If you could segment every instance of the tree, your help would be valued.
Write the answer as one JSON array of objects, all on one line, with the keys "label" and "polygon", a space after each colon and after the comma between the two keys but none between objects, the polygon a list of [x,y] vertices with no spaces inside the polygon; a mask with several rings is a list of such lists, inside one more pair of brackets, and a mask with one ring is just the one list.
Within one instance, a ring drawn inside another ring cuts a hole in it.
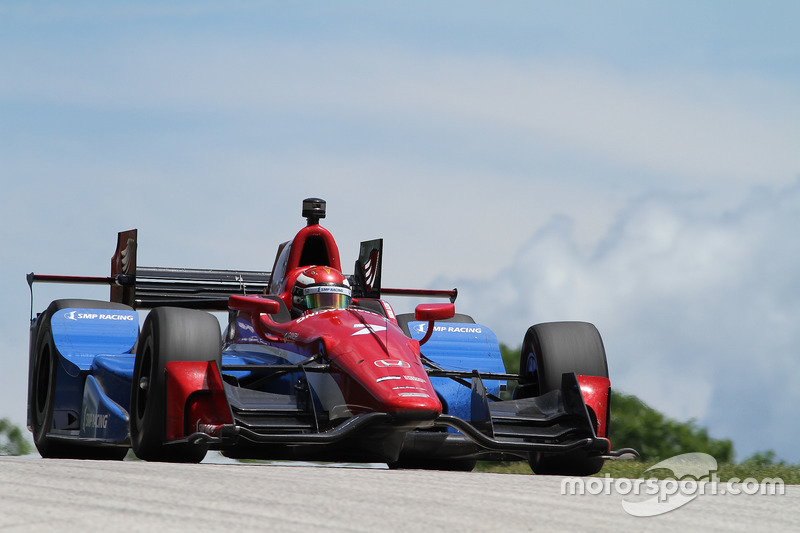
[{"label": "tree", "polygon": [[25,439],[23,431],[12,423],[9,419],[5,418],[0,419],[0,455],[25,455],[32,452],[32,447],[29,441]]},{"label": "tree", "polygon": [[765,451],[760,451],[755,453],[744,460],[742,464],[758,467],[773,466],[786,466],[786,463],[778,458],[776,454],[773,450],[769,450]]},{"label": "tree", "polygon": [[610,436],[614,448],[631,447],[638,450],[644,460],[664,459],[684,453],[701,452],[710,454],[719,462],[731,462],[734,457],[734,449],[732,441],[725,439],[716,439],[709,437],[706,429],[698,427],[694,420],[680,422],[671,419],[647,405],[635,396],[620,393],[612,390]]}]

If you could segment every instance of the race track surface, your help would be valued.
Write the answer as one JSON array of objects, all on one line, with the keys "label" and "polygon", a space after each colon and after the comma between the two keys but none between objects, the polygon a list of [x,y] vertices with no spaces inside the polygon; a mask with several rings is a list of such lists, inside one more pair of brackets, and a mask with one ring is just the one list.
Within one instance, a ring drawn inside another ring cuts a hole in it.
[{"label": "race track surface", "polygon": [[109,462],[65,460],[44,460],[37,457],[0,457],[0,530],[4,532],[25,531],[257,531],[294,532],[428,532],[605,531],[796,531],[800,526],[800,486],[786,486],[784,495],[700,495],[683,507],[662,515],[645,518],[629,516],[622,507],[623,496],[616,494],[561,495],[562,478],[545,476],[423,471],[260,464],[208,464],[190,465],[147,463],[138,461]]}]

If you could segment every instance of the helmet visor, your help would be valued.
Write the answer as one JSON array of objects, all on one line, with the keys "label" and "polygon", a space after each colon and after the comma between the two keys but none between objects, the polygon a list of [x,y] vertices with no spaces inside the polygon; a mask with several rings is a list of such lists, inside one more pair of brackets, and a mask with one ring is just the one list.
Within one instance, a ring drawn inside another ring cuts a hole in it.
[{"label": "helmet visor", "polygon": [[306,304],[308,309],[344,309],[350,306],[351,298],[351,292],[349,288],[343,286],[331,285],[319,285],[308,287],[304,289],[304,293]]}]

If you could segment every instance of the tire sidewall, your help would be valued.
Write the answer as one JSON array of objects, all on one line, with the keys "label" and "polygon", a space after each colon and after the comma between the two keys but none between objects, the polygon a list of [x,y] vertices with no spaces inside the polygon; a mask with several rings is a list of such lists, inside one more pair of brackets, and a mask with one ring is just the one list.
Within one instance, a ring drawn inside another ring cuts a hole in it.
[{"label": "tire sidewall", "polygon": [[30,400],[32,409],[32,425],[34,444],[42,457],[49,457],[51,452],[47,435],[53,423],[54,409],[54,400],[56,385],[57,354],[53,344],[50,328],[49,315],[37,333],[37,339],[35,345],[34,367],[32,377],[31,396]]},{"label": "tire sidewall", "polygon": [[[160,413],[157,406],[165,407],[163,399],[165,393],[159,380],[159,373],[155,370],[161,366],[157,358],[163,350],[157,349],[158,329],[151,318],[154,314],[155,310],[150,313],[145,321],[138,343],[131,388],[130,421],[131,445],[136,456],[142,459],[148,459],[163,443],[165,435],[165,413]],[[142,388],[142,378],[146,378],[148,382],[146,390]]]}]

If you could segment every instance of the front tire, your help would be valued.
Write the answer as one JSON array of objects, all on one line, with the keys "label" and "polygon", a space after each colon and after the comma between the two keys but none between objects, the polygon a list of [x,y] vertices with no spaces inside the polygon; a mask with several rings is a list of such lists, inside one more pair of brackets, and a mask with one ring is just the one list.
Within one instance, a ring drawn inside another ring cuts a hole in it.
[{"label": "front tire", "polygon": [[[601,337],[596,327],[592,324],[584,322],[556,322],[535,325],[529,328],[524,338],[520,360],[520,380],[521,390],[517,397],[537,396],[561,388],[562,373],[574,373],[580,375],[608,377],[607,359]],[[563,454],[533,453],[529,458],[529,463],[535,474],[584,476],[595,474],[602,469],[604,462],[602,457],[588,454],[581,449]]]},{"label": "front tire", "polygon": [[203,460],[209,445],[188,443],[166,444],[166,363],[173,361],[221,361],[221,336],[219,323],[214,316],[206,312],[181,308],[161,307],[152,310],[145,320],[137,350],[132,384],[130,422],[131,442],[134,453],[141,459],[151,461],[196,463]]}]

